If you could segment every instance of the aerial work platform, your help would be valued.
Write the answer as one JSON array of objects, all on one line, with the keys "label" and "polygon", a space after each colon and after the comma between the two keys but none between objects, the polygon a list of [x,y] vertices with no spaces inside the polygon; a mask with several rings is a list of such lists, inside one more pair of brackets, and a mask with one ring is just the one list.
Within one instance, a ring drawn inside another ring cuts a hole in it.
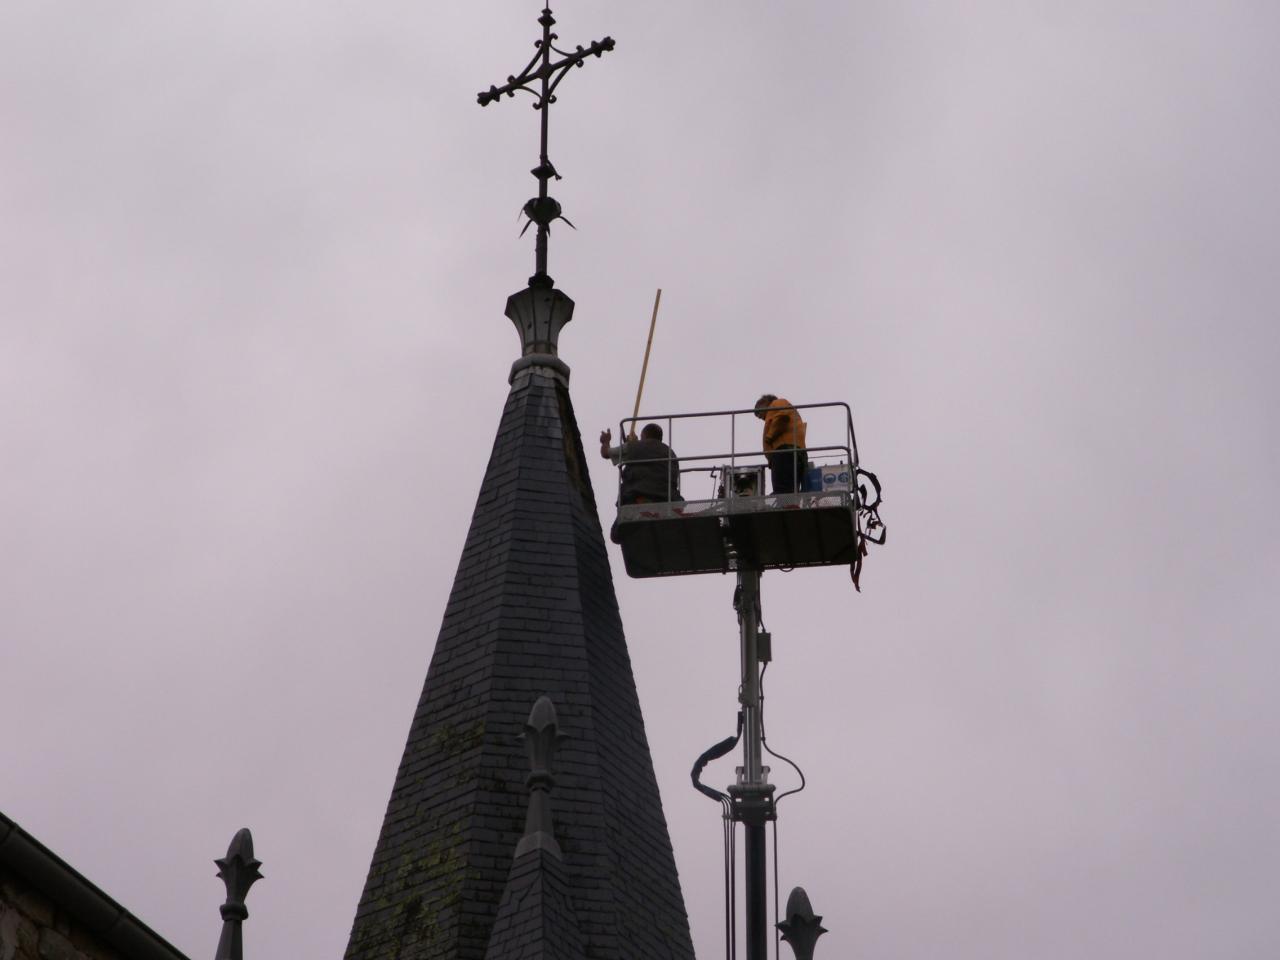
[{"label": "aerial work platform", "polygon": [[[808,421],[808,441],[829,438],[833,443],[808,445],[791,481],[797,492],[766,493],[769,477],[757,419],[748,427],[738,421],[754,415],[753,409],[631,418],[620,422],[620,435],[626,436],[646,421],[663,425],[671,474],[666,497],[646,497],[643,503],[620,502],[612,537],[621,547],[627,574],[636,578],[848,564],[856,574],[867,542],[883,542],[883,529],[878,517],[879,490],[874,477],[859,468],[851,412],[845,403],[798,405],[794,408]],[[619,498],[628,499],[623,476],[628,466],[656,463],[653,459],[628,458],[625,447],[621,460]],[[692,442],[720,452],[681,457],[673,451]],[[686,499],[699,481],[710,481],[703,497]],[[869,479],[874,489],[870,494],[863,479]]]},{"label": "aerial work platform", "polygon": [[666,503],[626,505],[619,507],[617,534],[628,575],[638,578],[699,573],[725,573],[741,567],[768,569],[853,563],[859,557],[860,543],[856,512],[856,495],[847,492],[799,493]]},{"label": "aerial work platform", "polygon": [[[624,419],[619,424],[620,445],[611,446],[611,431],[601,433],[601,454],[619,465],[618,512],[610,538],[621,547],[627,574],[640,578],[733,572],[736,582],[733,599],[741,639],[736,733],[711,746],[698,757],[690,774],[694,788],[720,804],[724,824],[728,953],[736,956],[736,828],[742,826],[745,861],[744,926],[747,960],[768,960],[768,921],[766,827],[777,822],[780,800],[805,788],[805,777],[795,763],[768,747],[764,734],[763,673],[776,648],[761,615],[761,581],[764,570],[846,565],[856,588],[868,543],[883,543],[886,535],[878,514],[880,487],[876,477],[860,467],[850,408],[844,403],[794,405],[766,393],[757,408]],[[787,920],[774,924],[799,957],[812,957],[813,944],[824,931],[802,888],[794,889],[788,903]],[[708,764],[733,752],[741,744],[743,758],[725,792],[704,783],[701,777]],[[794,767],[801,785],[781,792],[771,781],[765,753]]]}]

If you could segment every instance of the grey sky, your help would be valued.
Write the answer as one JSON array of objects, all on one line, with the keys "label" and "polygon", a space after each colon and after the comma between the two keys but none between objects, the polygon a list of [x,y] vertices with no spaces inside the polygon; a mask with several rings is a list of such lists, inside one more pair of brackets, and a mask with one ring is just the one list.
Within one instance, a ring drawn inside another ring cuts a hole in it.
[{"label": "grey sky", "polygon": [[[614,35],[618,50],[567,79],[552,118],[557,195],[580,230],[555,229],[550,272],[578,305],[560,343],[586,439],[629,412],[654,286],[665,291],[644,406],[655,412],[745,405],[766,388],[796,401],[849,400],[866,462],[885,482],[889,545],[871,556],[858,596],[842,570],[767,575],[763,597],[777,657],[767,676],[770,743],[802,764],[811,788],[782,806],[782,887],[804,883],[831,930],[818,955],[867,958],[1260,958],[1280,951],[1274,876],[1280,852],[1277,439],[1280,15],[1270,3],[566,3],[556,9],[568,44]],[[238,826],[252,826],[267,877],[251,894],[250,956],[341,956],[518,350],[502,306],[533,269],[515,214],[534,187],[536,114],[521,100],[478,109],[473,94],[522,66],[536,33],[537,4],[9,2],[0,7],[0,671],[0,807],[193,957],[214,949],[220,888],[211,866]],[[736,656],[730,580],[628,581],[615,554],[618,593],[699,955],[721,950],[717,809],[687,786],[692,759],[733,728]],[[609,502],[610,467],[592,463],[600,501]]]}]

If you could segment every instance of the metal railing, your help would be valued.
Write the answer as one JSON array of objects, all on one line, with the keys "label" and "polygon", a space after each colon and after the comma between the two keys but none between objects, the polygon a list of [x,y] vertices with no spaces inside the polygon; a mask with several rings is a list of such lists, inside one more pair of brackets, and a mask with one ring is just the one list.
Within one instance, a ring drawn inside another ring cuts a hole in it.
[{"label": "metal railing", "polygon": [[[728,493],[727,478],[722,475],[724,470],[767,463],[769,451],[763,449],[762,426],[756,427],[759,444],[749,442],[739,449],[739,416],[755,417],[756,407],[739,409],[630,417],[619,420],[619,503],[623,502],[626,467],[667,462],[666,500],[679,499],[685,488],[683,477],[703,474],[711,476],[712,496],[687,499],[715,499]],[[836,463],[848,465],[850,493],[857,497],[856,473],[860,464],[850,405],[843,402],[794,404],[782,409],[803,417],[806,425],[806,445],[802,450],[803,456],[792,456],[791,492],[819,492],[806,489],[809,462],[819,467]],[[659,458],[627,457],[627,444],[649,422],[664,427],[663,443],[667,446],[667,456]],[[674,453],[676,446],[685,443],[685,438],[693,439],[700,449],[710,448],[716,452],[680,456]],[[728,433],[727,446],[716,439]],[[812,439],[825,439],[833,442],[813,444]],[[721,474],[719,493],[716,489],[716,476]],[[811,420],[799,411],[810,411]]]}]

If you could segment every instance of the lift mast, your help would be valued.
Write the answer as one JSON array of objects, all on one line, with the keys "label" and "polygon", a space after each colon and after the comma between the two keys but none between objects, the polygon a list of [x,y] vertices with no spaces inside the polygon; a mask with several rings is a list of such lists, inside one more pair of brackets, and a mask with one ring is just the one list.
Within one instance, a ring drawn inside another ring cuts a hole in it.
[{"label": "lift mast", "polygon": [[742,681],[739,697],[743,718],[743,765],[739,769],[738,782],[729,788],[732,818],[743,824],[746,865],[745,906],[747,960],[766,960],[768,942],[766,824],[776,818],[773,795],[775,787],[767,782],[767,769],[763,764],[763,736],[760,674],[762,662],[767,662],[769,639],[760,626],[760,569],[738,570],[735,603],[739,624],[742,671]]}]

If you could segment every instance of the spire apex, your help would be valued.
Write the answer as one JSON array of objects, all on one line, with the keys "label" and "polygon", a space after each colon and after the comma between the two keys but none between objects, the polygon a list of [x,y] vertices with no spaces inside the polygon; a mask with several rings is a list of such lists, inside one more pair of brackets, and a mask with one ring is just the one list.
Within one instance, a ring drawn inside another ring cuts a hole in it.
[{"label": "spire apex", "polygon": [[[542,10],[537,22],[542,26],[542,38],[535,42],[536,53],[521,73],[507,78],[507,83],[500,86],[493,85],[477,94],[477,102],[483,107],[504,97],[514,97],[518,90],[534,96],[533,108],[540,112],[540,162],[531,172],[538,182],[538,196],[527,201],[522,210],[528,218],[521,236],[530,225],[537,225],[535,248],[535,272],[529,281],[530,287],[551,287],[554,283],[547,273],[547,253],[550,224],[556,220],[564,220],[570,227],[574,226],[563,214],[560,204],[547,193],[547,182],[549,178],[561,179],[548,157],[548,138],[550,105],[556,102],[555,90],[572,67],[582,67],[589,56],[599,57],[614,49],[615,41],[608,35],[585,48],[579,45],[571,52],[555,48],[552,43],[559,37],[550,30],[556,22],[549,7]],[[552,53],[560,54],[560,59],[552,60]]]}]

